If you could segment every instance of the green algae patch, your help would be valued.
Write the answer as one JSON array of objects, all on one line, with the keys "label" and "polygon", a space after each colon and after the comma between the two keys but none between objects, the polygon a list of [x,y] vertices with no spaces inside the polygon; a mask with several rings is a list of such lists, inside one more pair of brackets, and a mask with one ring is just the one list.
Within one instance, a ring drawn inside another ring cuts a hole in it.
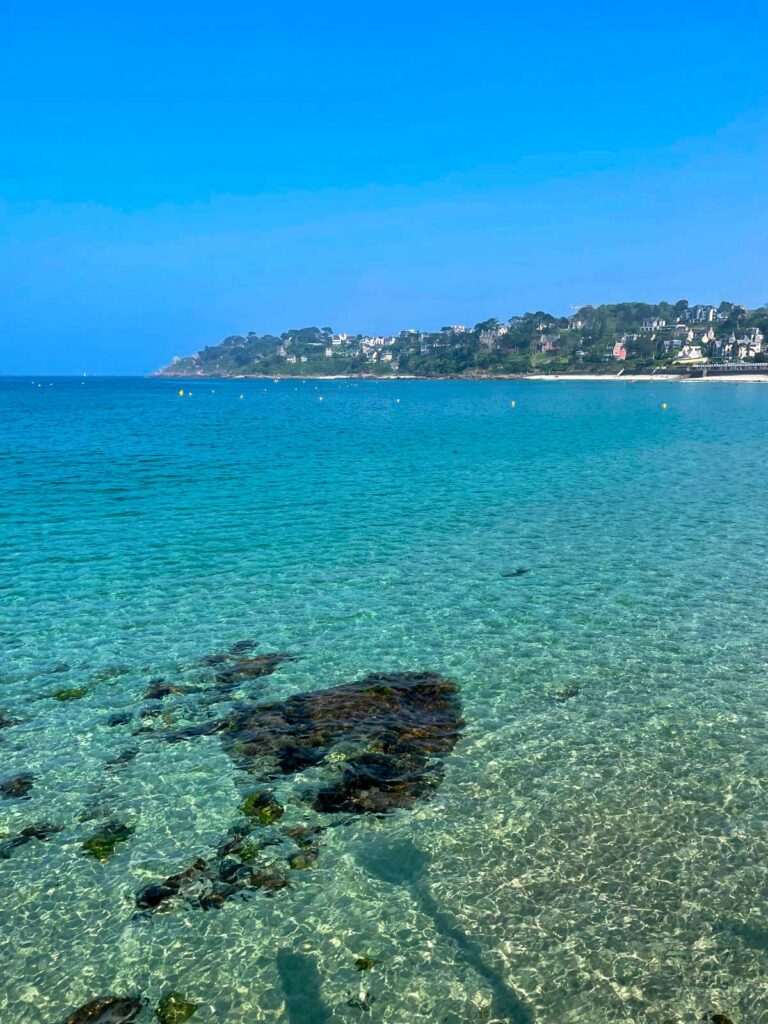
[{"label": "green algae patch", "polygon": [[553,692],[554,700],[559,703],[563,703],[579,695],[581,691],[579,687],[574,685],[568,685]]},{"label": "green algae patch", "polygon": [[245,842],[243,845],[239,855],[243,863],[248,864],[254,863],[257,859],[260,853],[262,848],[261,844],[253,842]]},{"label": "green algae patch", "polygon": [[60,701],[67,701],[79,699],[85,697],[88,691],[83,687],[74,687],[56,691],[53,695],[53,699]]},{"label": "green algae patch", "polygon": [[86,852],[94,857],[101,863],[106,863],[113,855],[118,845],[127,841],[136,829],[132,826],[118,821],[112,821],[96,832],[83,843],[81,848]]},{"label": "green algae patch", "polygon": [[284,813],[284,808],[276,799],[272,793],[257,791],[247,795],[240,808],[243,814],[263,825],[271,825],[282,817]]},{"label": "green algae patch", "polygon": [[364,956],[356,958],[355,965],[356,970],[363,972],[372,970],[378,963],[378,961],[369,957]]},{"label": "green algae patch", "polygon": [[177,992],[171,992],[160,999],[155,1014],[161,1024],[184,1024],[196,1011],[199,1005],[189,1001],[181,994]]},{"label": "green algae patch", "polygon": [[316,850],[305,850],[291,855],[288,860],[289,867],[294,870],[306,870],[312,867],[317,859],[318,854]]}]

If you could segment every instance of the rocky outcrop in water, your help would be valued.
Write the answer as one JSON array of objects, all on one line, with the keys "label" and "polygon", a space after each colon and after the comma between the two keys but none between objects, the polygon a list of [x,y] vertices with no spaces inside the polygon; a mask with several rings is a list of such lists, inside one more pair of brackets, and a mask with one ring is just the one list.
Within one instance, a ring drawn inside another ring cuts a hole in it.
[{"label": "rocky outcrop in water", "polygon": [[35,777],[33,773],[29,772],[23,772],[0,783],[0,796],[4,799],[26,799],[34,784]]},{"label": "rocky outcrop in water", "polygon": [[52,696],[56,700],[62,702],[81,699],[87,695],[87,689],[83,687],[72,687],[55,691]]},{"label": "rocky outcrop in water", "polygon": [[49,823],[42,823],[25,827],[19,834],[4,841],[0,846],[0,859],[8,859],[16,849],[25,845],[33,840],[46,841],[53,835],[62,831],[63,826]]},{"label": "rocky outcrop in water", "polygon": [[198,1005],[186,999],[181,993],[171,992],[160,999],[155,1012],[157,1018],[161,1024],[183,1024],[196,1012]]},{"label": "rocky outcrop in water", "polygon": [[110,820],[82,844],[82,849],[102,863],[106,863],[114,854],[118,845],[128,841],[135,830],[134,826],[126,824],[117,820]]},{"label": "rocky outcrop in water", "polygon": [[136,1020],[144,1005],[144,1001],[138,997],[124,997],[108,995],[93,1000],[76,1010],[67,1017],[63,1024],[131,1024]]},{"label": "rocky outcrop in water", "polygon": [[162,679],[156,679],[149,682],[147,689],[143,695],[143,700],[161,700],[170,695],[182,695],[188,691],[185,688],[169,684]]},{"label": "rocky outcrop in water", "polygon": [[176,897],[182,898],[185,902],[204,910],[217,909],[234,896],[247,894],[248,890],[262,890],[268,894],[288,886],[285,876],[273,869],[252,867],[241,858],[225,857],[217,853],[217,857],[210,862],[198,857],[187,870],[166,878],[163,882],[147,885],[136,895],[136,905],[139,910],[152,911]]},{"label": "rocky outcrop in water", "polygon": [[462,726],[457,685],[433,672],[371,675],[361,681],[311,693],[299,694],[280,702],[238,709],[223,719],[174,734],[169,739],[178,740],[205,734],[220,733],[225,748],[238,766],[269,778],[323,765],[332,753],[336,770],[312,800],[316,810],[323,812],[381,813],[397,807],[408,807],[436,786],[443,776],[438,760],[453,750]]},{"label": "rocky outcrop in water", "polygon": [[272,674],[283,662],[295,660],[295,656],[285,652],[272,652],[245,658],[238,658],[231,663],[218,668],[216,675],[216,685],[218,689],[226,691],[234,688],[242,682],[259,678]]},{"label": "rocky outcrop in water", "polygon": [[[463,725],[457,685],[435,673],[397,673],[367,676],[364,680],[263,705],[241,705],[223,718],[168,735],[170,742],[219,733],[225,749],[240,768],[266,781],[296,774],[308,768],[319,769],[320,781],[313,790],[303,787],[295,796],[318,814],[385,813],[396,808],[407,808],[433,790],[442,778],[441,760],[455,747]],[[247,794],[239,808],[246,821],[234,826],[211,860],[197,859],[189,869],[144,887],[136,896],[137,908],[150,912],[178,897],[205,910],[220,906],[228,899],[257,889],[271,893],[290,884],[283,871],[273,864],[260,863],[262,850],[288,842],[294,847],[281,855],[290,872],[310,869],[318,857],[320,828],[298,824],[278,832],[275,827],[285,810],[271,790],[262,788]]]}]

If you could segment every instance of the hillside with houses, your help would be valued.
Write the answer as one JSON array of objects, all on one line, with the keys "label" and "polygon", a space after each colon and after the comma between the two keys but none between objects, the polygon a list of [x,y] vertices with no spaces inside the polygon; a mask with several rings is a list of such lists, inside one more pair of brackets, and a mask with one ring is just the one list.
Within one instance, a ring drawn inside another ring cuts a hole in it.
[{"label": "hillside with houses", "polygon": [[639,372],[700,366],[722,367],[738,364],[759,364],[768,359],[768,304],[754,310],[725,300],[717,306],[680,301],[654,304],[634,302],[582,307],[566,318],[541,311],[514,316],[507,320],[489,319],[471,326],[454,324],[433,332],[410,328],[388,336],[336,333],[331,327],[305,327],[274,335],[233,335],[190,356],[176,357],[159,375],[193,377],[271,376],[395,375],[476,377],[536,373],[606,373],[625,369]]}]

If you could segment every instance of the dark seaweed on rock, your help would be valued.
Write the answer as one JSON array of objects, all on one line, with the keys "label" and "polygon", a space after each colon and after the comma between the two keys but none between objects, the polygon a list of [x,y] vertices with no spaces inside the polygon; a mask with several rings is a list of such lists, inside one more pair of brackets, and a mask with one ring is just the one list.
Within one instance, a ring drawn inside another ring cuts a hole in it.
[{"label": "dark seaweed on rock", "polygon": [[238,655],[252,650],[256,645],[256,641],[251,639],[245,639],[247,640],[242,640],[235,643],[230,647],[229,652],[232,655]]},{"label": "dark seaweed on rock", "polygon": [[343,769],[316,795],[314,807],[323,812],[381,813],[396,807],[408,807],[438,784],[442,773],[434,760],[450,753],[458,739],[462,725],[457,685],[435,673],[397,673],[366,676],[364,680],[312,693],[298,694],[280,702],[237,708],[230,716],[169,736],[171,741],[198,735],[220,733],[227,753],[244,769],[291,774],[322,763],[336,749],[343,759]]},{"label": "dark seaweed on rock", "polygon": [[122,822],[118,820],[111,820],[106,823],[83,843],[81,848],[102,863],[106,863],[114,854],[118,845],[128,841],[135,830],[134,826]]},{"label": "dark seaweed on rock", "polygon": [[133,719],[132,713],[128,712],[118,712],[109,716],[106,721],[106,726],[113,727],[130,723]]},{"label": "dark seaweed on rock", "polygon": [[105,762],[105,767],[111,768],[115,767],[119,767],[130,762],[136,758],[138,754],[138,750],[134,749],[126,749],[113,758]]},{"label": "dark seaweed on rock", "polygon": [[[326,779],[314,796],[301,795],[320,813],[385,813],[395,808],[408,808],[438,785],[443,775],[439,760],[453,750],[463,726],[457,685],[438,674],[417,672],[373,675],[356,682],[263,705],[240,704],[228,716],[168,735],[171,742],[202,735],[220,734],[224,747],[238,766],[265,779],[300,772],[328,761]],[[211,860],[198,859],[187,870],[145,887],[135,897],[138,909],[151,912],[177,896],[205,910],[221,906],[229,899],[259,889],[269,894],[290,884],[275,866],[257,864],[261,850],[290,839],[296,847],[284,858],[292,872],[310,869],[318,858],[320,828],[299,824],[278,831],[274,826],[285,810],[270,790],[258,789],[246,795],[240,809],[247,821],[233,826]]]},{"label": "dark seaweed on rock", "polygon": [[580,695],[580,688],[574,685],[568,685],[553,693],[554,699],[557,703],[564,703],[568,700]]},{"label": "dark seaweed on rock", "polygon": [[230,665],[219,668],[216,674],[216,683],[219,688],[233,688],[241,682],[262,677],[271,674],[285,661],[295,660],[295,656],[285,652],[271,652],[247,658],[240,658]]},{"label": "dark seaweed on rock", "polygon": [[396,807],[408,807],[439,783],[442,772],[432,759],[446,755],[454,748],[462,726],[457,685],[435,673],[400,673],[367,676],[364,680],[313,693],[300,694],[279,702],[234,714],[223,722],[222,734],[225,747],[236,761],[247,766],[266,760],[286,775],[323,762],[337,747],[344,757],[343,768],[314,798],[315,809],[322,812],[381,813]]},{"label": "dark seaweed on rock", "polygon": [[273,869],[251,867],[242,859],[227,858],[220,850],[215,860],[210,863],[201,858],[196,859],[190,868],[167,878],[163,882],[147,885],[136,895],[136,905],[140,910],[151,911],[175,897],[181,897],[191,904],[205,910],[221,908],[228,899],[234,896],[247,894],[248,890],[262,890],[269,894],[287,886],[288,882],[281,873]]},{"label": "dark seaweed on rock", "polygon": [[186,999],[181,993],[171,992],[161,998],[156,1008],[155,1015],[161,1024],[183,1024],[198,1010],[198,1005]]},{"label": "dark seaweed on rock", "polygon": [[17,835],[0,844],[0,859],[9,859],[15,849],[25,845],[33,840],[46,841],[53,835],[62,831],[63,826],[49,823],[41,823],[26,827]]},{"label": "dark seaweed on rock", "polygon": [[138,997],[124,997],[109,995],[95,999],[76,1010],[66,1018],[63,1024],[131,1024],[136,1020],[144,1005],[144,1001]]},{"label": "dark seaweed on rock", "polygon": [[34,774],[30,772],[23,772],[0,783],[0,796],[5,799],[26,799],[33,786],[35,778]]},{"label": "dark seaweed on rock", "polygon": [[5,713],[0,710],[0,729],[10,728],[22,723],[20,719],[14,719],[6,717]]},{"label": "dark seaweed on rock", "polygon": [[160,700],[170,695],[184,695],[187,691],[185,688],[169,684],[162,679],[156,679],[150,681],[142,699],[147,700]]}]

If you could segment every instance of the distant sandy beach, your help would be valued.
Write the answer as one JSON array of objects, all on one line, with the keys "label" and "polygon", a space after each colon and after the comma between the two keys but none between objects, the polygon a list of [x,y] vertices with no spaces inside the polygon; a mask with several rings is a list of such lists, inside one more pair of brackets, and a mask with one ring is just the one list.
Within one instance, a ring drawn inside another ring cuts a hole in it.
[{"label": "distant sandy beach", "polygon": [[371,374],[293,375],[244,374],[233,376],[210,377],[165,373],[147,374],[149,378],[164,378],[189,381],[255,380],[292,381],[302,380],[307,381],[360,380],[385,382],[390,381],[461,381],[478,383],[500,381],[588,382],[593,381],[627,383],[679,382],[692,383],[768,383],[768,374],[716,375],[692,378],[678,373],[634,374],[508,374],[461,376],[424,376],[400,374],[381,376]]}]

